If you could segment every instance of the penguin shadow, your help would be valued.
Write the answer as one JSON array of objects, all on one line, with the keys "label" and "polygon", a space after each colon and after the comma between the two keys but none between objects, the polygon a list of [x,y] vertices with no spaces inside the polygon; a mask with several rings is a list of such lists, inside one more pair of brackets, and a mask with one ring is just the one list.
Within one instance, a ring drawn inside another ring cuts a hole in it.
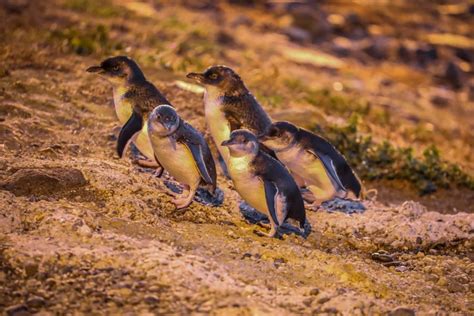
[{"label": "penguin shadow", "polygon": [[357,200],[345,199],[336,197],[334,199],[322,202],[320,206],[315,209],[315,211],[323,210],[329,213],[340,212],[351,215],[354,214],[361,214],[365,212],[366,208],[362,202]]},{"label": "penguin shadow", "polygon": [[[267,228],[269,226],[270,222],[267,216],[261,213],[246,203],[247,202],[242,201],[239,206],[239,209],[242,215],[249,223],[263,227]],[[303,231],[298,228],[298,224],[293,225],[287,222],[287,221],[278,227],[278,238],[281,239],[282,235],[295,235],[300,236],[306,239],[311,232],[312,228],[310,223],[306,220]],[[264,235],[260,232],[255,229],[254,233],[260,236]]]}]

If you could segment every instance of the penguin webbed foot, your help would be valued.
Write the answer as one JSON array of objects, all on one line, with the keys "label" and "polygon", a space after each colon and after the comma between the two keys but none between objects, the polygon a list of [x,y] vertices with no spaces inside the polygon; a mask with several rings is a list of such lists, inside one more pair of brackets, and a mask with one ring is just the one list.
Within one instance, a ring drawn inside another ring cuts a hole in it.
[{"label": "penguin webbed foot", "polygon": [[146,159],[133,159],[133,161],[132,162],[142,167],[147,168],[157,168],[161,169],[163,168],[156,163],[156,162]]},{"label": "penguin webbed foot", "polygon": [[[195,195],[196,189],[189,191],[184,188],[183,193],[184,194],[181,194],[179,198],[176,198],[172,201],[175,205],[177,210],[178,209],[182,209],[188,207],[192,202]],[[185,195],[186,190],[188,193],[189,194]]]},{"label": "penguin webbed foot", "polygon": [[275,226],[271,226],[270,231],[267,233],[264,232],[259,230],[255,230],[253,231],[257,236],[262,237],[276,238],[280,238],[280,236],[278,232],[278,230]]}]

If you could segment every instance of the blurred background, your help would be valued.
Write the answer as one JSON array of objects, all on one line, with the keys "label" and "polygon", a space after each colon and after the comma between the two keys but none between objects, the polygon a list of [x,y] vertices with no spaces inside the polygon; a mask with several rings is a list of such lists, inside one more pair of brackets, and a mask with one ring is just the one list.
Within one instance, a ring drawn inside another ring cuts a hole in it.
[{"label": "blurred background", "polygon": [[[237,69],[253,93],[275,119],[291,121],[327,137],[347,158],[369,188],[378,188],[380,200],[391,202],[415,199],[444,212],[455,212],[455,208],[473,211],[474,129],[474,3],[470,1],[401,1],[179,1],[65,0],[45,1],[5,0],[0,3],[1,58],[0,71],[3,100],[15,98],[15,92],[30,94],[29,82],[18,77],[12,82],[7,78],[17,70],[33,70],[56,69],[62,74],[71,74],[88,80],[74,83],[68,75],[49,88],[72,102],[97,82],[82,73],[84,67],[111,55],[126,54],[137,60],[156,85],[174,83],[179,87],[170,97],[182,90],[201,92],[183,82],[186,72],[202,70],[213,64],[226,64]],[[2,131],[6,146],[15,147],[18,142],[9,142],[9,130]],[[197,97],[195,107],[201,114],[202,104]],[[9,110],[4,106],[0,114],[6,116]],[[58,75],[45,81],[57,80]]]}]

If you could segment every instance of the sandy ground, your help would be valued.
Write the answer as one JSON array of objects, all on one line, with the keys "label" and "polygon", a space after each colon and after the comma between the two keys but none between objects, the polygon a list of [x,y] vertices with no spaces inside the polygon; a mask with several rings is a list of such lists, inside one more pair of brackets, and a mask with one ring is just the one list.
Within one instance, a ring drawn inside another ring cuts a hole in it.
[{"label": "sandy ground", "polygon": [[[361,214],[348,215],[340,212],[307,211],[312,230],[308,238],[286,233],[280,240],[257,236],[253,231],[265,229],[244,217],[239,208],[240,200],[229,181],[219,176],[219,186],[225,197],[223,205],[212,207],[195,202],[185,211],[175,211],[170,197],[164,193],[164,183],[148,170],[132,165],[129,158],[119,160],[114,153],[117,122],[113,111],[110,85],[84,71],[110,52],[100,50],[89,56],[80,56],[70,52],[63,42],[50,38],[51,30],[63,29],[72,25],[83,31],[98,21],[109,27],[112,41],[121,40],[124,51],[138,58],[149,77],[174,104],[182,116],[204,132],[202,95],[179,87],[175,80],[183,80],[186,71],[216,62],[204,52],[195,64],[172,59],[177,50],[169,44],[180,34],[181,22],[202,18],[200,29],[209,27],[211,33],[220,16],[195,10],[155,6],[156,12],[146,3],[117,1],[115,7],[131,10],[130,16],[96,17],[91,12],[73,11],[62,1],[46,5],[9,1],[10,5],[2,8],[2,39],[0,75],[0,310],[11,316],[39,312],[43,315],[70,314],[158,314],[275,315],[307,314],[372,315],[384,314],[403,315],[474,314],[474,214],[462,208],[437,213],[415,201],[391,204],[383,200],[363,202],[367,210]],[[259,24],[253,28],[240,28],[234,34],[239,43],[228,44],[228,50],[221,56],[225,62],[237,64],[258,94],[267,92],[271,61],[287,71],[283,76],[299,74],[303,80],[311,80],[311,69],[276,55],[277,47],[295,47],[280,35],[269,33]],[[273,116],[299,118],[301,111],[312,114],[311,119],[318,120],[322,113],[290,102],[294,108],[278,103],[264,105]],[[447,131],[452,121],[463,122],[467,110],[454,104],[436,124]],[[466,157],[472,154],[461,136],[449,156]],[[406,106],[403,111],[416,113],[423,124],[434,121],[435,114]],[[337,78],[344,80],[344,74],[325,69],[318,84],[325,85]],[[253,31],[261,33],[260,41],[241,41]],[[369,77],[361,80],[368,96],[372,90]],[[355,62],[352,66],[369,73],[375,70]],[[373,130],[383,135],[396,134],[373,125]],[[465,98],[466,91],[452,92],[453,98]],[[433,137],[440,144],[452,134]],[[250,17],[260,14],[249,9],[241,9]],[[271,18],[261,14],[261,24],[272,22]],[[236,14],[233,8],[224,6],[224,14]],[[467,138],[473,130],[460,130]],[[469,167],[473,161],[460,159]],[[472,199],[472,191],[462,198]],[[404,142],[392,135],[394,141]]]}]

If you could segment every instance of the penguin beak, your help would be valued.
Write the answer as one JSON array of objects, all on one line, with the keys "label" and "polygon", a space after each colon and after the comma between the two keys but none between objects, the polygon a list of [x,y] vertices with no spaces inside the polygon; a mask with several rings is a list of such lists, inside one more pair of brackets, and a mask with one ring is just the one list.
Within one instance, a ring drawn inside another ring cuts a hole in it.
[{"label": "penguin beak", "polygon": [[191,72],[186,75],[187,78],[192,79],[198,82],[199,83],[204,83],[204,79],[205,79],[204,75],[200,73]]},{"label": "penguin beak", "polygon": [[105,72],[105,70],[100,66],[92,66],[86,69],[86,71],[90,73],[97,73],[101,74]]},{"label": "penguin beak", "polygon": [[235,140],[233,139],[229,139],[224,141],[221,143],[221,146],[229,146],[235,144]]}]

